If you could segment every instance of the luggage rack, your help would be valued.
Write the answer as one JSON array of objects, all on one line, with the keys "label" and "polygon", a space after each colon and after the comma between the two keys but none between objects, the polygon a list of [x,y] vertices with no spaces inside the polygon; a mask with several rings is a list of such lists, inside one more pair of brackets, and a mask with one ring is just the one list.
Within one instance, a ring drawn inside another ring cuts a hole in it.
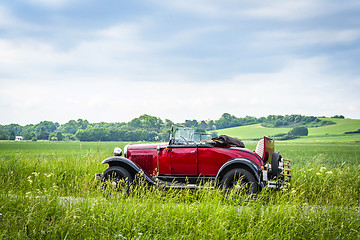
[{"label": "luggage rack", "polygon": [[288,159],[281,158],[281,160],[279,163],[279,169],[281,169],[281,171],[280,176],[279,176],[274,180],[272,180],[268,181],[268,185],[267,186],[271,188],[281,189],[281,188],[285,189],[289,189],[290,188],[291,172],[291,161],[292,160]]}]

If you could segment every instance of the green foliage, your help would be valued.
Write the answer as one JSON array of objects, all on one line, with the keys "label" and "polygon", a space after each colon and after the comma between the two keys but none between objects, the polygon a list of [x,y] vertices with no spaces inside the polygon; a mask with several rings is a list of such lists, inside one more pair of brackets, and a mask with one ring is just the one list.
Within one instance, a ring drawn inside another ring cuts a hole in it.
[{"label": "green foliage", "polygon": [[240,126],[255,124],[259,122],[259,120],[254,117],[248,116],[247,116],[244,118],[238,118],[228,113],[224,113],[219,120],[216,120],[215,123],[217,129],[221,129],[233,127]]},{"label": "green foliage", "polygon": [[[51,139],[59,141],[73,141],[77,139],[84,141],[169,141],[169,130],[174,123],[168,119],[164,121],[156,117],[144,114],[137,118],[132,119],[129,123],[119,122],[121,123],[108,123],[104,122],[96,123],[90,123],[86,120],[81,119],[73,120],[61,125],[57,122],[43,121],[37,124],[30,124],[25,126],[21,126],[17,124],[12,124],[4,126],[0,125],[0,139],[15,139],[15,136],[23,136],[24,140],[30,140],[35,137],[42,140]],[[300,115],[288,115],[282,116],[270,115],[266,118],[264,117],[258,118],[247,116],[244,118],[238,118],[228,113],[224,113],[219,120],[200,121],[194,120],[185,120],[184,126],[194,127],[199,132],[218,130],[223,134],[240,138],[244,136],[248,139],[253,139],[261,137],[265,135],[270,136],[276,134],[281,134],[289,132],[294,126],[305,126],[309,128],[325,126],[337,123],[337,121],[351,121],[351,119],[333,118],[320,119],[312,116],[309,117]],[[264,131],[259,128],[259,122],[262,126],[274,128],[273,130],[265,130],[271,134],[258,135],[258,131]],[[233,134],[232,127],[239,126],[241,130],[245,130],[245,132],[237,133]],[[322,127],[318,129],[310,130],[309,135],[313,132],[322,131]],[[247,133],[245,126],[255,132]],[[345,129],[342,133],[349,131],[353,131],[353,129]],[[354,129],[360,128],[357,124]],[[282,127],[282,130],[277,129]],[[334,129],[329,127],[328,129]],[[256,135],[256,137],[251,136]]]},{"label": "green foliage", "polygon": [[66,134],[75,134],[78,130],[79,129],[86,129],[89,124],[90,123],[86,120],[78,119],[77,121],[73,120],[71,120],[68,122],[60,126],[58,130],[59,131]]},{"label": "green foliage", "polygon": [[11,130],[9,138],[9,140],[15,140],[16,134],[15,136],[15,131],[13,130]]},{"label": "green foliage", "polygon": [[164,125],[164,123],[160,118],[144,114],[139,117],[132,120],[128,123],[128,127],[131,129],[144,129],[149,131],[153,131],[160,132]]},{"label": "green foliage", "polygon": [[198,127],[198,121],[196,120],[186,120],[184,125],[187,127],[191,127],[196,128]]},{"label": "green foliage", "polygon": [[46,131],[44,127],[41,127],[40,132],[37,137],[39,140],[48,140],[49,138],[49,132]]},{"label": "green foliage", "polygon": [[0,140],[7,140],[9,139],[9,135],[7,130],[5,129],[3,128],[5,127],[0,127]]},{"label": "green foliage", "polygon": [[52,133],[49,135],[49,140],[56,141],[62,141],[66,138],[64,136],[61,132],[58,131],[56,131]]},{"label": "green foliage", "polygon": [[303,126],[300,126],[293,128],[290,133],[295,136],[308,136],[308,128],[307,128]]},{"label": "green foliage", "polygon": [[261,125],[265,127],[273,128],[282,127],[304,126],[311,127],[318,127],[328,125],[335,124],[334,122],[326,120],[322,120],[318,118],[313,116],[293,115],[287,115],[283,116],[279,115],[270,115],[266,118],[262,119],[262,121]]},{"label": "green foliage", "polygon": [[160,135],[155,131],[148,131],[144,129],[137,129],[132,131],[124,129],[112,129],[97,127],[99,128],[90,128],[85,130],[79,129],[75,135],[78,140],[83,141],[160,141]]},{"label": "green foliage", "polygon": [[335,118],[344,119],[346,118],[342,115],[336,115],[331,117],[331,118]]}]

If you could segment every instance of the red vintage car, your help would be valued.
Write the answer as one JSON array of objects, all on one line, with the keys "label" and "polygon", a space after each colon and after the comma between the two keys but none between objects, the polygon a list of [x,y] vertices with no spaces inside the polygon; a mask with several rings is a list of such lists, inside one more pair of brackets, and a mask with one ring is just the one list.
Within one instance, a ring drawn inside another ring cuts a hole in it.
[{"label": "red vintage car", "polygon": [[255,151],[246,149],[241,141],[225,136],[210,139],[205,133],[196,133],[193,128],[178,126],[173,126],[171,132],[169,143],[129,144],[125,146],[123,158],[121,149],[115,147],[114,156],[104,160],[100,164],[108,164],[108,168],[101,174],[96,174],[97,178],[101,180],[105,186],[117,186],[125,181],[128,187],[133,181],[137,173],[149,183],[164,187],[185,188],[199,188],[205,185],[214,187],[218,186],[226,189],[237,188],[245,188],[248,193],[255,194],[265,187],[269,187],[278,189],[283,186],[288,187],[291,175],[290,160],[282,158],[281,154],[274,151],[274,139],[265,137],[259,141]]}]

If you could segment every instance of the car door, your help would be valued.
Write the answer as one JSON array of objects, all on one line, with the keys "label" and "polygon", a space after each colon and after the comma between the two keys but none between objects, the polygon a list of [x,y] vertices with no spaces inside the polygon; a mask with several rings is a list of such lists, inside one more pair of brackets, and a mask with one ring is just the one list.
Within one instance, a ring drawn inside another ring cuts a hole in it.
[{"label": "car door", "polygon": [[197,165],[197,147],[194,143],[193,145],[182,145],[178,146],[174,145],[169,145],[168,150],[170,153],[170,160],[171,174],[174,175],[196,175],[198,174]]}]

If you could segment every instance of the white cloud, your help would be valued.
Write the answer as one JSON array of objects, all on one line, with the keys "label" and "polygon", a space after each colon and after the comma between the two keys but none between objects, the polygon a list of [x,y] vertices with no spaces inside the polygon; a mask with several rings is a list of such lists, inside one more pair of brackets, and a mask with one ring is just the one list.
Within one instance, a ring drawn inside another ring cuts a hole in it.
[{"label": "white cloud", "polygon": [[40,6],[52,9],[62,8],[62,7],[66,6],[71,3],[74,3],[74,0],[27,0],[29,3]]},{"label": "white cloud", "polygon": [[270,0],[253,1],[243,0],[226,0],[222,1],[210,0],[200,0],[184,1],[180,0],[164,1],[155,0],[154,3],[162,7],[166,7],[174,11],[185,12],[198,16],[209,18],[238,19],[255,19],[285,21],[297,21],[330,15],[360,8],[360,3],[356,0],[350,0],[345,3],[337,1],[315,0],[299,0],[295,1],[281,0],[274,1]]},{"label": "white cloud", "polygon": [[[111,122],[128,121],[135,117],[145,113],[180,122],[189,119],[218,119],[224,111],[239,116],[253,115],[258,117],[273,114],[289,114],[296,113],[310,115],[328,115],[343,114],[349,117],[359,117],[355,112],[360,112],[360,103],[357,96],[345,95],[341,92],[347,90],[338,87],[342,80],[328,69],[327,59],[320,58],[312,59],[289,59],[289,64],[282,70],[274,73],[262,74],[241,74],[227,81],[202,83],[197,81],[183,82],[170,81],[160,77],[158,81],[134,81],[118,78],[106,78],[96,75],[91,78],[87,78],[88,82],[75,79],[70,83],[64,84],[60,82],[37,83],[33,82],[19,85],[15,82],[9,83],[3,87],[0,93],[2,105],[0,111],[9,113],[2,116],[2,121],[27,123],[48,119],[64,123],[71,119],[84,118],[92,122],[106,121]],[[14,109],[22,110],[22,115],[17,115],[8,109]],[[26,107],[18,108],[22,103],[26,103]]]},{"label": "white cloud", "polygon": [[356,42],[360,39],[360,30],[356,29],[327,30],[322,30],[318,30],[302,31],[269,31],[259,32],[255,37],[259,40],[252,43],[259,45],[259,42],[265,42],[273,46],[292,46],[296,45],[299,46],[303,46],[317,44],[348,44]]},{"label": "white cloud", "polygon": [[319,1],[304,0],[290,1],[283,0],[281,1],[261,1],[261,3],[255,6],[244,11],[244,15],[263,19],[294,20],[304,19],[312,17],[318,15],[322,10],[321,5],[324,4]]},{"label": "white cloud", "polygon": [[[212,18],[243,18],[270,19],[290,21],[296,20],[307,19],[315,16],[325,14],[326,9],[321,6],[328,3],[321,0],[319,1],[308,0],[286,1],[287,0],[273,1],[269,0],[265,1],[249,1],[243,0],[244,1],[226,0],[228,1],[203,0],[185,1],[177,0],[171,1],[161,1],[161,6],[167,6],[167,7],[177,11],[187,12],[196,15]],[[159,0],[155,2],[159,4]]]}]

